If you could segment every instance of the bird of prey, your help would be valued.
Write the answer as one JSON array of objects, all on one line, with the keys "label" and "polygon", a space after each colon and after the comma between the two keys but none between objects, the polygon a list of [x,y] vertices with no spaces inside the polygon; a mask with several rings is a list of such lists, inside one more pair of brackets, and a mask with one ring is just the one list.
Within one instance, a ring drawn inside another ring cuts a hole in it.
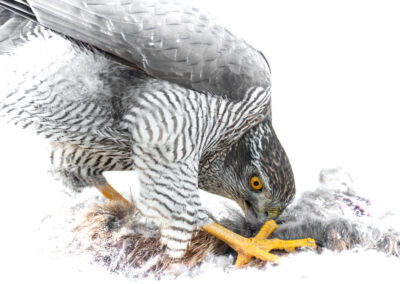
[{"label": "bird of prey", "polygon": [[[53,148],[50,159],[54,169],[74,186],[95,186],[108,199],[120,201],[131,206],[104,178],[103,172],[115,170],[134,170],[139,174],[140,188],[134,204],[140,212],[142,221],[154,223],[161,229],[161,242],[166,245],[169,257],[179,258],[185,252],[194,230],[200,228],[224,241],[239,253],[236,265],[244,265],[252,256],[269,262],[278,259],[268,251],[275,248],[290,250],[300,246],[315,246],[312,239],[283,241],[265,239],[275,228],[273,221],[295,197],[295,185],[290,163],[271,124],[270,83],[270,68],[263,54],[211,20],[207,14],[177,1],[151,0],[62,0],[58,1],[38,0],[2,1],[0,39],[2,60],[12,60],[15,50],[33,41],[43,44],[59,42],[68,47],[63,58],[50,59],[45,53],[32,70],[24,70],[24,64],[8,64],[13,79],[6,83],[1,92],[0,111],[13,123],[32,129],[50,141]],[[198,192],[199,188],[235,200],[243,209],[247,218],[256,224],[264,225],[257,237],[249,239],[240,236],[213,222],[201,205]]]}]

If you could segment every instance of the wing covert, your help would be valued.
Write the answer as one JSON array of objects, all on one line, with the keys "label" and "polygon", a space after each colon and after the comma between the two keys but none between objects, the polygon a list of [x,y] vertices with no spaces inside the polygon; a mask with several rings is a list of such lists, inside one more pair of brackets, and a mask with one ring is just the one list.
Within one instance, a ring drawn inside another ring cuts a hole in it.
[{"label": "wing covert", "polygon": [[37,0],[28,0],[40,24],[56,31],[92,45],[107,52],[133,63],[152,76],[170,81],[198,91],[207,91],[237,100],[242,99],[247,88],[256,86],[269,87],[270,83],[270,70],[267,62],[260,52],[248,45],[245,41],[234,36],[229,31],[213,22],[209,16],[195,8],[184,5],[178,1],[130,0],[111,1],[105,0],[88,0],[84,1],[72,0],[55,1]]}]

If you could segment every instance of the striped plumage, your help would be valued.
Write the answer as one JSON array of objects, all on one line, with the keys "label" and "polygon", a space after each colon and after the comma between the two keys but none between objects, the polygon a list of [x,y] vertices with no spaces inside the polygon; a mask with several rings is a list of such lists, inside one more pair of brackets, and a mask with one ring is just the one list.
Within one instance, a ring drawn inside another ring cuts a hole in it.
[{"label": "striped plumage", "polygon": [[[111,58],[95,49],[77,44],[41,26],[0,9],[0,34],[4,37],[0,46],[2,68],[6,68],[8,76],[0,88],[0,114],[16,125],[32,129],[49,140],[52,146],[51,161],[53,168],[74,186],[104,186],[107,182],[101,173],[113,170],[134,170],[139,172],[141,187],[139,197],[135,204],[143,216],[143,222],[151,221],[161,227],[162,238],[171,256],[180,256],[185,250],[194,229],[210,221],[199,200],[198,188],[230,198],[238,202],[254,222],[260,223],[268,219],[268,210],[283,210],[294,197],[294,182],[289,162],[272,128],[270,112],[270,89],[268,64],[260,53],[212,22],[197,10],[186,8],[174,1],[170,12],[166,2],[127,1],[115,3],[116,11],[88,1],[86,6],[80,1],[29,1],[35,14],[30,9],[24,12],[34,19],[62,33],[87,42],[111,54]],[[54,8],[57,3],[80,10],[77,14],[85,20],[89,12],[96,13],[95,23],[104,25],[104,17],[110,16],[110,20],[100,31],[95,25],[71,26],[72,17],[67,16],[58,21],[53,21],[63,10]],[[143,28],[132,35],[123,30],[118,34],[118,21],[113,21],[118,12],[128,11],[132,21],[131,28],[137,27],[139,19]],[[174,29],[187,37],[194,21],[199,21],[197,28],[205,28],[204,38],[195,35],[190,43],[180,42],[185,50],[175,41]],[[175,16],[166,30],[157,25],[157,16],[167,20],[169,13],[184,15],[182,22],[177,22]],[[258,175],[264,186],[260,193],[249,188],[249,177]],[[113,60],[116,56],[128,65],[120,65]],[[9,6],[16,1],[0,1],[4,5]],[[18,1],[22,7],[28,7],[26,1]],[[106,6],[108,1],[95,1]]]}]

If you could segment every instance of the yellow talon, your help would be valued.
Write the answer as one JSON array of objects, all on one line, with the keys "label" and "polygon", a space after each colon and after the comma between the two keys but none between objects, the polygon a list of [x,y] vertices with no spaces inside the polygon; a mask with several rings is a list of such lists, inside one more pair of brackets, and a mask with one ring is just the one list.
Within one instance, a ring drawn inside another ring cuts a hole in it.
[{"label": "yellow talon", "polygon": [[292,240],[265,239],[278,227],[274,221],[272,220],[266,222],[254,238],[245,238],[233,232],[214,222],[208,225],[203,226],[203,229],[226,243],[235,250],[237,251],[238,255],[235,264],[238,268],[248,264],[253,256],[264,261],[273,262],[278,262],[279,257],[268,252],[275,249],[284,250],[288,252],[294,251],[297,247],[309,247],[316,248],[315,241],[310,238],[306,239]]},{"label": "yellow talon", "polygon": [[130,208],[134,205],[127,200],[117,191],[109,184],[108,183],[103,187],[97,187],[97,188],[104,197],[110,200],[121,202],[128,210]]},{"label": "yellow talon", "polygon": [[316,248],[315,242],[313,239],[307,238],[309,239],[289,240],[271,239],[265,240],[261,240],[254,242],[255,245],[260,248],[268,251],[276,249],[283,250],[287,251],[285,252],[290,252],[294,251],[297,247],[311,247]]}]

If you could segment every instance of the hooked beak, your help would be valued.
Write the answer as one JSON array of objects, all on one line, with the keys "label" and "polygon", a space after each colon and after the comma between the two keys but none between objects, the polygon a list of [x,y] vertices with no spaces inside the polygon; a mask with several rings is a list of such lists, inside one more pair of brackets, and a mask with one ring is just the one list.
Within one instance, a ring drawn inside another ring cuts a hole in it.
[{"label": "hooked beak", "polygon": [[261,222],[264,222],[271,219],[275,219],[279,216],[280,212],[281,212],[280,207],[276,207],[266,208],[262,210],[255,208],[247,201],[244,201],[239,203],[239,205],[243,210],[247,219],[255,219]]},{"label": "hooked beak", "polygon": [[267,209],[268,215],[268,217],[272,219],[276,219],[279,216],[280,212],[280,207],[271,207],[273,208],[269,208]]}]

